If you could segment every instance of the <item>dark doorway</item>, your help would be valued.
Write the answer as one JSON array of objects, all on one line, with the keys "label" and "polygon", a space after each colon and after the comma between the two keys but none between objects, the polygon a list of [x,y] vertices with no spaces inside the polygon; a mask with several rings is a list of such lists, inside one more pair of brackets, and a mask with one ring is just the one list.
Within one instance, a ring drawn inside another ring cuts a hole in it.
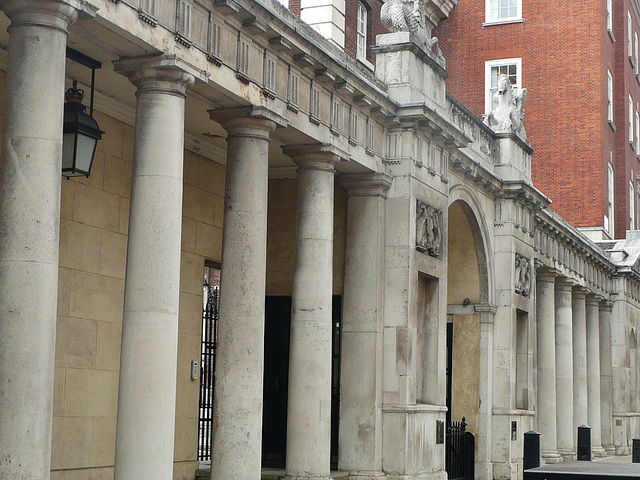
[{"label": "dark doorway", "polygon": [[[267,296],[265,307],[265,343],[263,433],[262,461],[263,467],[285,468],[289,356],[290,323],[291,317],[291,296]],[[331,468],[336,470],[338,459],[339,387],[340,383],[340,340],[341,296],[334,296],[332,308],[333,327],[332,362],[332,414],[331,437]]]},{"label": "dark doorway", "polygon": [[452,376],[453,354],[453,321],[447,321],[446,340],[446,353],[447,357],[446,372],[446,404],[447,408],[446,417],[446,424],[450,426],[452,418],[451,417],[452,403],[451,399],[452,395]]},{"label": "dark doorway", "polygon": [[284,467],[286,447],[288,377],[291,305],[291,296],[267,296],[265,307],[265,343],[263,429],[262,440],[262,466],[280,468]]}]

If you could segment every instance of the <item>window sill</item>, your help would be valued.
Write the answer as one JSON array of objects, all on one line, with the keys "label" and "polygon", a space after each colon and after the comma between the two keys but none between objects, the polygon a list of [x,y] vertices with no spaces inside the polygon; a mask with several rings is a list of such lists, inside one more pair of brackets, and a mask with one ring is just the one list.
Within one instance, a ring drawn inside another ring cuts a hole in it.
[{"label": "window sill", "polygon": [[359,54],[356,55],[356,60],[361,63],[370,70],[374,72],[375,68],[373,64]]},{"label": "window sill", "polygon": [[630,55],[628,56],[629,62],[634,70],[635,72],[635,63],[634,59],[632,55]]},{"label": "window sill", "polygon": [[483,27],[495,26],[496,25],[501,25],[517,23],[521,23],[525,22],[523,18],[510,18],[508,19],[503,19],[492,21],[487,21],[482,24]]},{"label": "window sill", "polygon": [[610,37],[612,42],[615,43],[616,41],[615,35],[614,34],[612,30],[608,29],[607,30],[607,31]]},{"label": "window sill", "polygon": [[633,140],[630,140],[629,143],[630,147],[635,151],[636,150],[636,146]]},{"label": "window sill", "polygon": [[612,122],[614,121],[608,120],[608,123],[611,128],[614,132],[617,130],[615,124]]}]

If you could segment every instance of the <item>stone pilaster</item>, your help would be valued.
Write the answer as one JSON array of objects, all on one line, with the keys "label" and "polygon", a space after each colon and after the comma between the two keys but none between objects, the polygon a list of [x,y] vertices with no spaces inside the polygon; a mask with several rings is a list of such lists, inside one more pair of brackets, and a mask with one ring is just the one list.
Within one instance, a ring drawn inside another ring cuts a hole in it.
[{"label": "stone pilaster", "polygon": [[478,457],[476,474],[478,479],[494,479],[493,470],[494,464],[492,460],[493,436],[493,405],[494,391],[493,387],[494,339],[494,333],[495,315],[498,308],[493,305],[486,304],[474,306],[474,310],[480,315],[480,358],[479,365],[481,381],[479,383],[479,395],[480,399],[478,423],[478,431],[483,433],[477,437],[477,447]]},{"label": "stone pilaster", "polygon": [[588,295],[586,301],[586,331],[587,363],[587,383],[588,405],[588,423],[591,427],[591,431],[592,451],[594,456],[606,456],[605,452],[602,447],[601,424],[601,403],[600,380],[600,364],[599,327],[600,319],[599,310],[600,298],[593,295]]},{"label": "stone pilaster", "polygon": [[76,20],[79,12],[69,2],[51,1],[1,0],[0,8],[10,18],[6,94],[6,104],[0,173],[0,479],[48,480],[50,470],[58,275],[63,109],[65,85],[65,64],[68,26]]},{"label": "stone pilaster", "polygon": [[194,76],[164,58],[131,59],[115,62],[115,70],[127,76],[137,89],[136,123],[124,303],[114,475],[115,480],[171,478],[173,471],[174,429],[176,385],[181,242],[185,98],[187,87],[194,82]]},{"label": "stone pilaster", "polygon": [[225,207],[218,335],[219,340],[216,358],[216,388],[214,402],[211,479],[259,480],[261,476],[264,351],[266,263],[267,202],[268,194],[268,153],[271,133],[283,119],[263,108],[251,107],[210,111],[211,118],[219,123],[228,131]]},{"label": "stone pilaster", "polygon": [[334,164],[340,157],[331,146],[323,144],[314,145],[288,146],[283,148],[284,153],[293,158],[297,165],[296,261],[293,284],[286,450],[286,474],[288,479],[328,479],[330,474],[331,380],[333,237],[334,187]]},{"label": "stone pilaster", "polygon": [[577,427],[588,424],[587,389],[587,361],[586,332],[586,290],[577,286],[573,291],[572,302],[572,308],[573,328],[572,335],[573,357],[573,435],[577,440]]},{"label": "stone pilaster", "polygon": [[601,419],[601,442],[603,447],[607,453],[612,454],[616,452],[613,443],[613,398],[612,387],[613,383],[611,337],[611,319],[612,303],[608,301],[602,301],[599,305],[600,321],[599,325],[600,371]]},{"label": "stone pilaster", "polygon": [[556,279],[554,295],[555,304],[556,348],[556,406],[557,444],[558,452],[564,457],[570,457],[575,455],[575,447],[573,427],[573,361],[572,338],[572,294],[573,282],[560,278]]},{"label": "stone pilaster", "polygon": [[537,366],[538,370],[536,391],[537,395],[537,429],[541,434],[541,449],[543,460],[547,463],[555,463],[559,461],[560,457],[557,451],[556,398],[556,343],[555,320],[555,282],[556,274],[546,269],[538,269],[536,273],[536,286],[537,354]]},{"label": "stone pilaster", "polygon": [[342,185],[348,189],[347,226],[347,236],[345,260],[345,277],[341,339],[342,352],[341,357],[340,447],[339,470],[350,471],[350,478],[359,479],[385,478],[382,468],[382,384],[384,283],[385,194],[391,184],[391,177],[385,174],[353,174],[340,177]]}]

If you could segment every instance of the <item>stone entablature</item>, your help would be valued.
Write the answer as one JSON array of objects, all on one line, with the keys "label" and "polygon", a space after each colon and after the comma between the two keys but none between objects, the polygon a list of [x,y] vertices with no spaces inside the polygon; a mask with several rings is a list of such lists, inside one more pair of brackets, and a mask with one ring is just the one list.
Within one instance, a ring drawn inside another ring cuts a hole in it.
[{"label": "stone entablature", "polygon": [[540,262],[546,266],[559,270],[562,274],[596,293],[608,298],[612,290],[612,278],[616,271],[616,267],[609,257],[608,253],[589,240],[575,228],[549,209],[536,213],[535,248]]}]

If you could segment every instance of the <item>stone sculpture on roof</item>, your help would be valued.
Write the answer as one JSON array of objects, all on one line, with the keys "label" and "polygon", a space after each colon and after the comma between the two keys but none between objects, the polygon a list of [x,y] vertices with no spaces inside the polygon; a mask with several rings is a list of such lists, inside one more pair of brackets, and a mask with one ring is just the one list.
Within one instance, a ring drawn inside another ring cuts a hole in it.
[{"label": "stone sculpture on roof", "polygon": [[483,115],[483,120],[485,124],[490,126],[496,133],[514,133],[519,136],[522,140],[526,140],[526,134],[523,123],[523,119],[525,114],[524,106],[527,96],[527,89],[523,88],[517,93],[506,74],[500,74],[498,80],[497,90],[492,99],[492,110],[489,114]]},{"label": "stone sculpture on roof", "polygon": [[425,0],[387,0],[383,5],[380,12],[380,16],[383,26],[392,32],[410,32],[419,44],[424,47],[427,51],[431,52],[435,47],[438,58],[442,61],[444,60],[438,41],[438,37],[431,37],[425,15]]}]

